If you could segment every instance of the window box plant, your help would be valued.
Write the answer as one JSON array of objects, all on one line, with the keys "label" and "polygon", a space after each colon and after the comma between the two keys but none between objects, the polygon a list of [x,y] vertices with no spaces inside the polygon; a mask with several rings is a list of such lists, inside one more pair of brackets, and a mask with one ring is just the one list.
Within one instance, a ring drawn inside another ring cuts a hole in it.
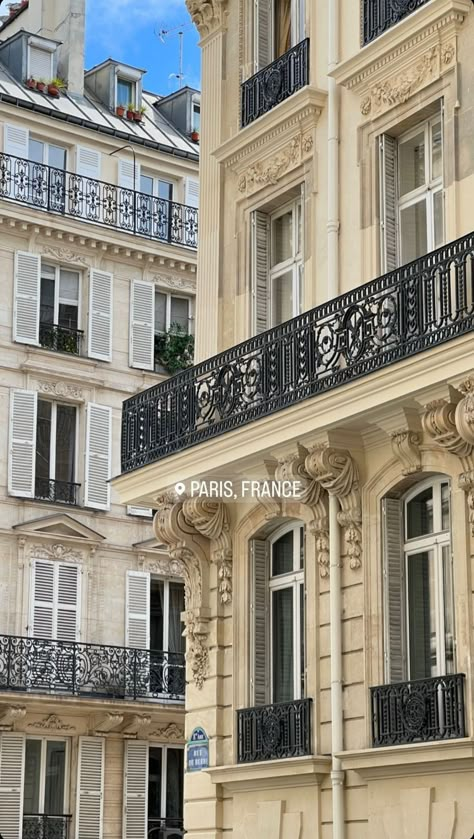
[{"label": "window box plant", "polygon": [[37,84],[36,80],[32,77],[31,77],[27,79],[26,80],[26,86],[30,89],[36,89],[37,85]]},{"label": "window box plant", "polygon": [[155,335],[155,369],[158,368],[157,372],[163,372],[173,375],[180,371],[188,368],[193,365],[194,342],[194,336],[190,334],[179,324],[172,324],[166,332]]},{"label": "window box plant", "polygon": [[193,142],[199,142],[199,132],[197,131],[192,131],[191,136],[192,143]]},{"label": "window box plant", "polygon": [[48,84],[48,94],[52,96],[58,96],[60,92],[64,90],[66,85],[63,79],[58,77],[52,79]]},{"label": "window box plant", "polygon": [[46,85],[46,81],[45,83],[44,79],[41,79],[37,81],[36,85],[36,89],[40,92],[44,92]]},{"label": "window box plant", "polygon": [[134,119],[135,108],[135,104],[133,102],[129,102],[127,106],[126,116],[128,120],[133,121]]},{"label": "window box plant", "polygon": [[125,117],[124,116],[125,110],[125,105],[121,104],[116,106],[116,114],[121,118]]}]

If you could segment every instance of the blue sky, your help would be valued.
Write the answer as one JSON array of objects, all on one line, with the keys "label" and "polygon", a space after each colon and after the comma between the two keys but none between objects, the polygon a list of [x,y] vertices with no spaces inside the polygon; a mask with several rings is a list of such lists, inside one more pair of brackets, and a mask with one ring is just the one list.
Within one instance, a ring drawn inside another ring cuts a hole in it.
[{"label": "blue sky", "polygon": [[[157,34],[162,29],[169,30],[191,22],[184,0],[115,0],[114,4],[108,0],[87,0],[86,33],[86,68],[90,67],[110,57],[147,70],[144,80],[144,88],[165,95],[179,88],[177,80],[171,76],[179,71],[179,39],[174,31],[162,44]],[[196,27],[188,26],[184,31],[183,63],[184,83],[194,87],[200,87],[200,51],[197,45],[199,39]]]}]

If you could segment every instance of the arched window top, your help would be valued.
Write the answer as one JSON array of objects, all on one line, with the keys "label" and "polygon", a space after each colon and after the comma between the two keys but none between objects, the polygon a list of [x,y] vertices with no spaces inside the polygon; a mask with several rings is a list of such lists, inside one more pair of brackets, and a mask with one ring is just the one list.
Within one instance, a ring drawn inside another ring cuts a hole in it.
[{"label": "arched window top", "polygon": [[291,522],[286,524],[281,527],[269,538],[270,550],[270,563],[269,576],[272,578],[301,571],[304,569],[304,526],[299,523]]},{"label": "arched window top", "polygon": [[450,525],[450,483],[448,477],[440,475],[418,484],[408,492],[404,499],[404,541],[408,542],[415,539],[421,539],[449,531]]}]

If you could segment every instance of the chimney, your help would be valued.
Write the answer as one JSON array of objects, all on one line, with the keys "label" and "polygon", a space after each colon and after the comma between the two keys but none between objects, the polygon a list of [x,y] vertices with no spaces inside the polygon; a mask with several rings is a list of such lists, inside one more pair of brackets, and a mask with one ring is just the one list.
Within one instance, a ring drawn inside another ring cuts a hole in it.
[{"label": "chimney", "polygon": [[86,0],[30,0],[30,4],[35,3],[42,3],[41,18],[41,28],[38,33],[39,34],[61,42],[58,52],[58,63],[57,68],[58,76],[67,80],[69,93],[83,95],[84,89],[84,60],[85,38],[85,12]]}]

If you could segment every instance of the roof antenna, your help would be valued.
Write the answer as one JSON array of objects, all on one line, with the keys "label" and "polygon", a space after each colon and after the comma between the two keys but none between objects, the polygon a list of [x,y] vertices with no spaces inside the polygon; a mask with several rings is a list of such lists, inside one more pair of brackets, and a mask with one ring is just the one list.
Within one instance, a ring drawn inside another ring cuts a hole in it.
[{"label": "roof antenna", "polygon": [[167,29],[162,27],[157,33],[155,29],[155,32],[160,41],[164,44],[168,38],[177,37],[179,38],[179,66],[178,73],[173,73],[169,75],[169,78],[176,78],[178,81],[178,86],[180,90],[183,85],[184,76],[183,69],[183,39],[185,30],[193,26],[192,22]]}]

